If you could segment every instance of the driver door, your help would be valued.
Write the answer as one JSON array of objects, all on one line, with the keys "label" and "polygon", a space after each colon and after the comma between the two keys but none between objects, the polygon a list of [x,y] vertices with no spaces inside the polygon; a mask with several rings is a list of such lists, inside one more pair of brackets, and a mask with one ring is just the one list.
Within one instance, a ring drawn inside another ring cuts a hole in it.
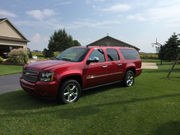
[{"label": "driver door", "polygon": [[102,49],[96,49],[92,51],[88,58],[89,59],[94,57],[98,57],[99,59],[99,61],[97,62],[93,62],[89,64],[88,63],[86,69],[85,73],[86,87],[90,87],[99,85],[105,83],[109,82],[107,81],[109,80],[105,77],[104,76],[107,72],[107,63],[105,59],[104,52]]}]

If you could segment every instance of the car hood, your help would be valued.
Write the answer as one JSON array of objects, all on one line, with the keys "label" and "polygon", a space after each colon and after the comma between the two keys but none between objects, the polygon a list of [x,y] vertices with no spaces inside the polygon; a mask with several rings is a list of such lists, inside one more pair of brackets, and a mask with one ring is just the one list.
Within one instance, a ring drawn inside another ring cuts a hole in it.
[{"label": "car hood", "polygon": [[58,60],[47,60],[45,61],[41,61],[29,64],[26,66],[25,65],[25,69],[29,70],[38,71],[38,72],[43,71],[55,69],[62,66],[72,63],[73,62]]}]

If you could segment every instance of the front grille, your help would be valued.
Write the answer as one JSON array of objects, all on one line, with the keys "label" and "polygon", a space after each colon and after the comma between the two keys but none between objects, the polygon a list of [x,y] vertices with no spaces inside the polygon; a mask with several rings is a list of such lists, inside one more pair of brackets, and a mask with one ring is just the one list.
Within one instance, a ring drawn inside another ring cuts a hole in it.
[{"label": "front grille", "polygon": [[39,72],[28,70],[23,70],[23,79],[30,82],[36,82],[37,81]]}]

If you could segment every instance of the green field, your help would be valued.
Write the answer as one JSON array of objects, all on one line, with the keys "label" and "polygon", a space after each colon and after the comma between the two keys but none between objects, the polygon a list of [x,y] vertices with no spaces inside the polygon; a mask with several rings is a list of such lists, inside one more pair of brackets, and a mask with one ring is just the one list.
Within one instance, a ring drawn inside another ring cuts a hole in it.
[{"label": "green field", "polygon": [[77,135],[180,135],[180,65],[177,65],[173,73],[171,74],[170,79],[165,78],[169,69],[172,66],[167,64],[160,66],[158,70],[144,70],[140,76],[136,78],[134,86],[129,88],[123,87],[117,84],[90,90],[83,92],[82,96],[78,102],[67,105],[57,105],[55,101],[44,100],[33,97],[21,90],[4,94],[0,96],[0,135]]},{"label": "green field", "polygon": [[0,75],[2,75],[13,74],[22,72],[22,66],[12,65],[6,65],[0,64]]}]

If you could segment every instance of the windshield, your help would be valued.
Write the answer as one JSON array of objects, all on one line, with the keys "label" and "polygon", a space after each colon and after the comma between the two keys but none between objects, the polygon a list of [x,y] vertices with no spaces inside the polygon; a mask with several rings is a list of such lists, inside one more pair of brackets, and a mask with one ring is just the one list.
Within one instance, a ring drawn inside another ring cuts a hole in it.
[{"label": "windshield", "polygon": [[56,59],[61,60],[70,61],[74,62],[78,62],[82,61],[85,57],[89,50],[88,48],[69,48],[67,49],[61,53],[61,54],[56,57]]}]

